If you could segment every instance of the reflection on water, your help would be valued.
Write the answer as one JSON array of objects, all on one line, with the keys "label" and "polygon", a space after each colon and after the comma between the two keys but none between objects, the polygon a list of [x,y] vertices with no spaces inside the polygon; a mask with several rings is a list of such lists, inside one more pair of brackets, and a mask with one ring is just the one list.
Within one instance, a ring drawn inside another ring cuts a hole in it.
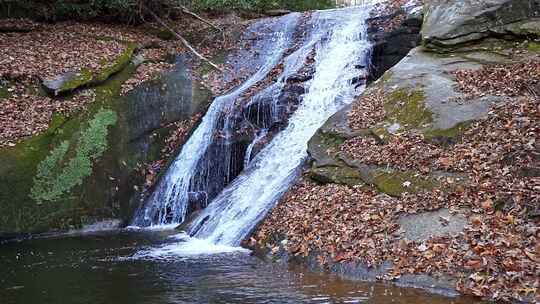
[{"label": "reflection on water", "polygon": [[0,298],[2,304],[23,303],[108,303],[123,304],[150,303],[154,304],[167,303],[378,303],[408,303],[463,304],[472,302],[461,299],[451,299],[430,295],[418,290],[398,288],[387,285],[346,281],[331,275],[311,273],[300,267],[289,267],[279,264],[266,262],[243,251],[201,256],[168,254],[156,259],[147,257],[140,259],[132,257],[149,249],[179,246],[176,239],[170,238],[166,232],[127,232],[68,237],[57,239],[45,239],[0,245],[0,265],[2,269],[0,280]]}]

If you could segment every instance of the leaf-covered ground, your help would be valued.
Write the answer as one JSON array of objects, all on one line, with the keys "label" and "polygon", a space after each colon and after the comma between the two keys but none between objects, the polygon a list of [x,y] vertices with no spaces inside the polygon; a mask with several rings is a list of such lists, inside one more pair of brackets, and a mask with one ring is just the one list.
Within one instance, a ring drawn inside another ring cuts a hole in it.
[{"label": "leaf-covered ground", "polygon": [[[42,24],[23,19],[5,19],[0,21],[0,119],[2,123],[0,127],[0,147],[13,146],[22,139],[41,133],[48,128],[54,113],[66,115],[79,111],[87,104],[94,100],[95,95],[91,88],[82,88],[64,96],[53,96],[45,92],[41,87],[41,81],[54,78],[66,72],[98,71],[112,62],[126,50],[128,41],[138,46],[136,55],[144,58],[144,62],[139,65],[132,77],[122,84],[121,93],[125,94],[141,83],[155,77],[173,66],[167,60],[171,55],[185,53],[185,48],[172,35],[151,25],[129,26],[111,24],[64,22],[53,24]],[[203,23],[195,21],[191,18],[180,19],[175,25],[178,31],[194,42],[199,51],[210,57],[220,50],[234,47],[236,31],[245,22],[234,16],[215,16],[212,21],[225,30],[222,33]],[[205,85],[212,87],[222,79],[214,74],[212,79],[205,81]]]},{"label": "leaf-covered ground", "polygon": [[[450,177],[442,179],[434,189],[392,197],[382,194],[369,186],[321,185],[304,178],[289,191],[254,234],[251,245],[266,246],[275,252],[281,244],[292,255],[316,255],[322,266],[345,261],[356,261],[368,266],[380,265],[384,261],[393,261],[394,268],[381,279],[394,279],[404,274],[425,273],[435,276],[448,274],[459,279],[456,288],[463,293],[492,299],[509,301],[525,299],[540,302],[540,98],[535,93],[539,77],[537,63],[519,63],[514,65],[489,67],[476,71],[459,71],[455,73],[460,88],[472,94],[492,94],[514,96],[506,103],[500,104],[490,112],[486,119],[471,124],[456,144],[449,147],[441,147],[428,142],[422,135],[408,131],[382,142],[366,137],[357,137],[343,143],[340,148],[343,154],[362,163],[406,171],[414,171],[421,177],[440,170],[456,174],[466,175],[467,182],[461,183]],[[465,215],[469,224],[459,235],[433,238],[423,242],[415,242],[405,239],[401,232],[398,220],[403,214],[414,214],[442,208]],[[353,129],[362,129],[370,127],[384,119],[383,96],[375,92],[354,105],[350,113],[350,124]]]},{"label": "leaf-covered ground", "polygon": [[[84,69],[96,71],[111,62],[125,51],[127,42],[133,42],[142,45],[148,45],[161,43],[155,36],[145,33],[142,29],[100,24],[61,23],[55,24],[40,24],[22,20],[2,20],[2,26],[7,27],[6,23],[12,27],[28,27],[29,22],[32,26],[30,32],[0,32],[0,86],[8,94],[1,100],[0,117],[2,124],[0,131],[0,146],[13,146],[21,139],[38,134],[47,129],[54,113],[67,115],[81,109],[86,104],[94,100],[94,94],[91,89],[78,90],[71,96],[49,96],[41,88],[41,80],[50,79],[67,72],[79,72]],[[143,73],[145,69],[144,63],[137,73]],[[158,49],[164,54],[164,48]]]}]

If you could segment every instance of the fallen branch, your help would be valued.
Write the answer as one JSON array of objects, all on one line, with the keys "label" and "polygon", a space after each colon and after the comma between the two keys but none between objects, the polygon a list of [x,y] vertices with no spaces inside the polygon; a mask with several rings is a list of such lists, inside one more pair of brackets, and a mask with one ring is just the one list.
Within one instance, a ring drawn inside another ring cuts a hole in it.
[{"label": "fallen branch", "polygon": [[192,52],[195,56],[204,61],[217,70],[221,72],[223,72],[224,71],[211,61],[205,57],[192,47],[188,41],[184,38],[168,25],[151,10],[146,7],[142,7],[162,26],[173,34],[176,38],[180,40],[182,44]]},{"label": "fallen branch", "polygon": [[215,29],[221,32],[223,32],[223,30],[215,25],[211,22],[201,17],[195,13],[186,8],[186,7],[182,5],[178,7],[182,12],[183,13],[191,16],[210,26]]}]

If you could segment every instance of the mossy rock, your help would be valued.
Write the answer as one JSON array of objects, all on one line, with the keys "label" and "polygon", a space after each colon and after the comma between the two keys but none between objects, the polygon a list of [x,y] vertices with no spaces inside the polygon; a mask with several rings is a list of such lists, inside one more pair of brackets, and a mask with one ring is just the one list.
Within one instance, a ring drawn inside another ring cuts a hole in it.
[{"label": "mossy rock", "polygon": [[6,99],[10,97],[10,95],[11,95],[6,86],[3,86],[0,82],[0,102],[4,99]]},{"label": "mossy rock", "polygon": [[106,80],[111,76],[125,68],[129,64],[132,57],[137,47],[136,43],[127,43],[124,52],[120,55],[111,63],[105,62],[107,61],[102,62],[102,66],[100,70],[94,74],[91,84],[97,84],[101,83]]},{"label": "mossy rock", "polygon": [[532,51],[530,52],[540,53],[540,43],[536,42],[529,42],[527,45],[527,50]]},{"label": "mossy rock", "polygon": [[[45,201],[52,202],[56,201],[75,187],[81,185],[84,179],[92,174],[93,161],[101,157],[107,147],[107,141],[108,127],[117,123],[117,116],[115,112],[110,110],[101,109],[95,115],[93,119],[89,121],[88,126],[80,132],[76,144],[67,140],[62,142],[50,152],[50,153],[37,167],[37,172],[32,186],[30,195],[36,202],[41,203]],[[69,154],[74,155],[69,158]]]},{"label": "mossy rock", "polygon": [[176,121],[190,119],[194,114],[204,111],[211,100],[209,95],[196,89],[186,65],[179,62],[172,71],[158,78],[140,85],[125,96],[119,96],[122,83],[129,79],[135,70],[135,66],[131,64],[95,88],[95,101],[87,105],[85,110],[66,117],[56,115],[46,132],[22,141],[14,147],[0,149],[0,236],[16,233],[32,233],[79,228],[89,220],[114,219],[129,220],[138,204],[142,188],[133,187],[144,183],[144,177],[140,171],[141,165],[158,160],[171,129],[164,126]]},{"label": "mossy rock", "polygon": [[453,127],[448,129],[430,129],[424,132],[424,138],[430,142],[442,146],[449,146],[457,143],[465,131],[469,128],[473,121],[466,121],[457,124]]},{"label": "mossy rock", "polygon": [[377,169],[370,172],[366,181],[373,185],[381,192],[391,196],[398,197],[405,193],[415,193],[426,190],[430,190],[439,185],[437,181],[429,178],[423,177],[413,172],[396,171]]},{"label": "mossy rock", "polygon": [[44,80],[42,83],[46,91],[55,95],[61,94],[66,92],[70,92],[78,88],[91,85],[97,85],[105,81],[113,75],[124,69],[130,62],[136,48],[136,44],[132,43],[127,43],[126,48],[123,52],[111,62],[102,61],[100,68],[96,71],[92,71],[86,68],[76,72],[68,72],[51,79]]},{"label": "mossy rock", "polygon": [[361,175],[358,170],[349,167],[345,165],[338,167],[334,167],[330,166],[318,168],[313,168],[309,170],[307,176],[314,181],[322,184],[326,184],[331,183],[348,185],[352,186],[357,185],[364,185]]},{"label": "mossy rock", "polygon": [[161,28],[158,30],[156,30],[155,35],[159,38],[163,40],[170,40],[174,39],[175,35],[169,30],[165,28]]},{"label": "mossy rock", "polygon": [[398,123],[406,129],[421,128],[428,124],[433,122],[433,115],[431,111],[426,108],[425,102],[426,98],[424,92],[420,90],[416,90],[405,88],[400,88],[390,93],[386,94],[384,107],[387,114],[387,121],[394,123]]},{"label": "mossy rock", "polygon": [[308,151],[310,155],[315,161],[316,165],[319,166],[336,165],[336,156],[339,151],[340,145],[344,143],[345,139],[335,134],[319,131],[309,140],[308,145]]}]

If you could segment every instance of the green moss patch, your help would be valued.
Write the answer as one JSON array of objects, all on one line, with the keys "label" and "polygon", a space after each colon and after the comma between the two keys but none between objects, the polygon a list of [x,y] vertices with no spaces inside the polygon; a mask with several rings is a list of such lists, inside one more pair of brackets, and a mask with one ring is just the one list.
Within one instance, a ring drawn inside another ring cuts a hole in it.
[{"label": "green moss patch", "polygon": [[379,82],[381,85],[387,82],[392,78],[393,74],[394,73],[390,70],[388,71],[386,71],[381,77]]},{"label": "green moss patch", "polygon": [[[90,85],[97,85],[102,83],[108,79],[113,75],[119,72],[129,65],[131,59],[136,49],[136,44],[132,43],[127,43],[126,48],[121,55],[118,56],[114,61],[110,62],[105,61],[101,63],[101,67],[96,71],[92,71],[86,68],[76,73],[62,76],[65,79],[59,79],[51,81],[47,81],[46,87],[50,90],[54,91],[54,95],[72,91],[78,88]],[[60,84],[53,84],[56,82],[60,82]]]},{"label": "green moss patch", "polygon": [[431,142],[439,145],[446,146],[456,143],[462,135],[469,127],[472,123],[472,121],[467,121],[456,124],[454,127],[446,129],[435,129],[424,132],[425,139]]},{"label": "green moss patch", "polygon": [[317,182],[323,184],[332,183],[348,185],[364,185],[361,175],[358,170],[351,168],[347,166],[336,167],[332,167],[328,167],[316,168],[311,169],[308,173],[308,177]]},{"label": "green moss patch", "polygon": [[344,138],[339,135],[326,132],[319,130],[310,140],[308,143],[308,151],[310,155],[315,161],[315,166],[337,165],[336,160],[337,155],[340,150],[339,146],[345,142],[345,138]]},{"label": "green moss patch", "polygon": [[30,194],[33,199],[40,203],[44,201],[56,201],[76,186],[81,185],[84,178],[91,175],[92,171],[92,162],[103,154],[107,147],[107,128],[115,124],[117,119],[116,113],[110,110],[100,110],[89,123],[87,128],[81,132],[72,158],[66,157],[70,145],[69,141],[64,141],[53,150],[37,167],[37,173],[34,179],[34,183]]},{"label": "green moss patch", "polygon": [[67,80],[62,84],[61,88],[55,91],[55,95],[56,94],[64,92],[71,91],[77,88],[85,85],[90,83],[93,79],[93,75],[91,71],[87,69],[83,69],[80,71],[75,75]]},{"label": "green moss patch", "polygon": [[136,44],[132,43],[128,43],[123,53],[119,56],[111,63],[106,62],[102,63],[102,68],[93,76],[92,83],[94,84],[98,84],[108,79],[112,75],[117,73],[126,67],[129,63],[134,53],[136,48]]},{"label": "green moss patch", "polygon": [[424,92],[420,90],[410,90],[405,88],[401,88],[387,95],[385,102],[384,108],[387,114],[387,119],[393,123],[397,122],[403,127],[407,129],[415,128],[419,128],[433,122],[432,112],[427,109],[425,105],[425,100],[426,98]]},{"label": "green moss patch", "polygon": [[527,49],[532,52],[539,53],[540,53],[540,43],[534,42],[529,42],[527,45]]},{"label": "green moss patch", "polygon": [[7,88],[8,87],[5,87],[1,85],[0,86],[0,101],[4,99],[5,99],[9,98],[10,94]]},{"label": "green moss patch", "polygon": [[416,193],[425,190],[433,189],[437,184],[437,182],[433,180],[419,176],[412,172],[388,171],[378,169],[370,172],[369,182],[375,186],[380,191],[391,196],[399,197],[402,193]]}]

